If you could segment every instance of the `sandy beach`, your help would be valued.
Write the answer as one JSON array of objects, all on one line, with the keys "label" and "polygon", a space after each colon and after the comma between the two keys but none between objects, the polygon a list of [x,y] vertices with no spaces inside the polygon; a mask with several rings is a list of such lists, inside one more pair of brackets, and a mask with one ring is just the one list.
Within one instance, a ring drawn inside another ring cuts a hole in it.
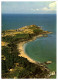
[{"label": "sandy beach", "polygon": [[41,34],[36,36],[35,36],[30,40],[22,42],[21,41],[18,45],[18,49],[20,53],[18,56],[23,56],[21,57],[27,58],[28,61],[32,63],[36,63],[36,61],[35,61],[28,56],[24,51],[23,45],[26,43],[30,42],[34,40],[38,37],[42,37],[44,35]]},{"label": "sandy beach", "polygon": [[[27,41],[21,42],[19,43],[17,48],[18,48],[20,54],[17,56],[20,56],[26,58],[27,58],[28,61],[36,64],[36,61],[35,61],[28,56],[24,51],[23,45],[26,43],[30,42],[34,40],[36,40],[36,38],[43,37],[43,34],[41,34],[36,36],[35,36],[31,39]],[[45,34],[49,34],[53,32],[48,32]]]},{"label": "sandy beach", "polygon": [[20,53],[18,56],[23,56],[21,57],[27,58],[28,61],[34,63],[36,62],[28,56],[24,51],[23,45],[27,42],[20,42],[18,45],[18,49]]}]

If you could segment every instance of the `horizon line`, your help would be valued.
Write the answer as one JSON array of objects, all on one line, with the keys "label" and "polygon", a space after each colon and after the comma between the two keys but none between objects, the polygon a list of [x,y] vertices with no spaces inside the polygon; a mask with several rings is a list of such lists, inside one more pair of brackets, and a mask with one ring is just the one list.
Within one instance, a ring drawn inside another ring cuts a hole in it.
[{"label": "horizon line", "polygon": [[[1,15],[6,14],[16,14],[14,13],[1,13]],[[18,14],[34,14],[32,13],[15,13]],[[51,12],[50,14],[52,14]],[[55,12],[54,14],[56,14]],[[46,13],[45,12],[45,14],[46,14]]]}]

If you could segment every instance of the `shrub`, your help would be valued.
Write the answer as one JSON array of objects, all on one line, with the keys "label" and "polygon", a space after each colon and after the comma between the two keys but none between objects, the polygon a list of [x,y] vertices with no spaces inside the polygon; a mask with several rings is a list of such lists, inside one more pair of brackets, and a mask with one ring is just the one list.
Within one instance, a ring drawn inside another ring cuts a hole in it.
[{"label": "shrub", "polygon": [[43,30],[39,29],[35,29],[32,31],[36,34],[39,34],[43,32]]}]

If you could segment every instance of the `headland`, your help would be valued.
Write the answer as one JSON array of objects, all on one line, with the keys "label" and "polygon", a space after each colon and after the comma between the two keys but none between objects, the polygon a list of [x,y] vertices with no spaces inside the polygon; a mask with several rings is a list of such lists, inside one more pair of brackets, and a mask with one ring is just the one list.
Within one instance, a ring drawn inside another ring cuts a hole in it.
[{"label": "headland", "polygon": [[[14,30],[7,30],[2,32],[2,44],[3,42],[2,47],[3,53],[2,54],[3,58],[2,56],[2,64],[3,62],[5,66],[6,65],[8,66],[6,67],[7,66],[3,67],[3,69],[4,67],[2,76],[4,79],[5,75],[7,79],[8,78],[10,74],[11,78],[17,77],[15,78],[28,78],[26,77],[31,78],[48,78],[52,75],[49,73],[51,73],[49,69],[46,67],[45,68],[46,65],[42,63],[38,63],[34,60],[29,57],[24,51],[23,45],[26,43],[27,43],[34,40],[38,37],[43,37],[43,36],[47,37],[49,33],[50,34],[53,32],[45,31],[39,26],[35,25],[28,25],[30,26],[25,26],[21,28]],[[24,73],[24,70],[27,72],[28,72],[28,77],[27,74],[23,75],[20,74]],[[17,71],[18,70],[19,71],[17,75],[15,76],[14,76]],[[10,73],[10,69],[13,69],[13,71],[11,72]],[[12,77],[11,73],[12,74],[14,75]],[[6,61],[8,63],[5,63]],[[10,63],[11,60],[11,65]],[[5,70],[6,70],[7,70],[6,72]],[[4,70],[5,72],[4,74]],[[21,72],[22,70],[23,72]],[[8,76],[7,74],[8,72]]]}]

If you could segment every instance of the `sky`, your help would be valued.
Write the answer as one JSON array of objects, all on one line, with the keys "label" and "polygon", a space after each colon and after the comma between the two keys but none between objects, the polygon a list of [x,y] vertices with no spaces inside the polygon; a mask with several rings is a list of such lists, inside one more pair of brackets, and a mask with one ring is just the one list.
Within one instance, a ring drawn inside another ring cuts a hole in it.
[{"label": "sky", "polygon": [[2,2],[1,4],[1,8],[2,12],[1,10],[2,14],[56,14],[56,1],[41,1],[33,2],[35,1],[29,2],[31,1],[27,2],[28,1],[20,2],[10,2],[4,1],[6,2]]}]

